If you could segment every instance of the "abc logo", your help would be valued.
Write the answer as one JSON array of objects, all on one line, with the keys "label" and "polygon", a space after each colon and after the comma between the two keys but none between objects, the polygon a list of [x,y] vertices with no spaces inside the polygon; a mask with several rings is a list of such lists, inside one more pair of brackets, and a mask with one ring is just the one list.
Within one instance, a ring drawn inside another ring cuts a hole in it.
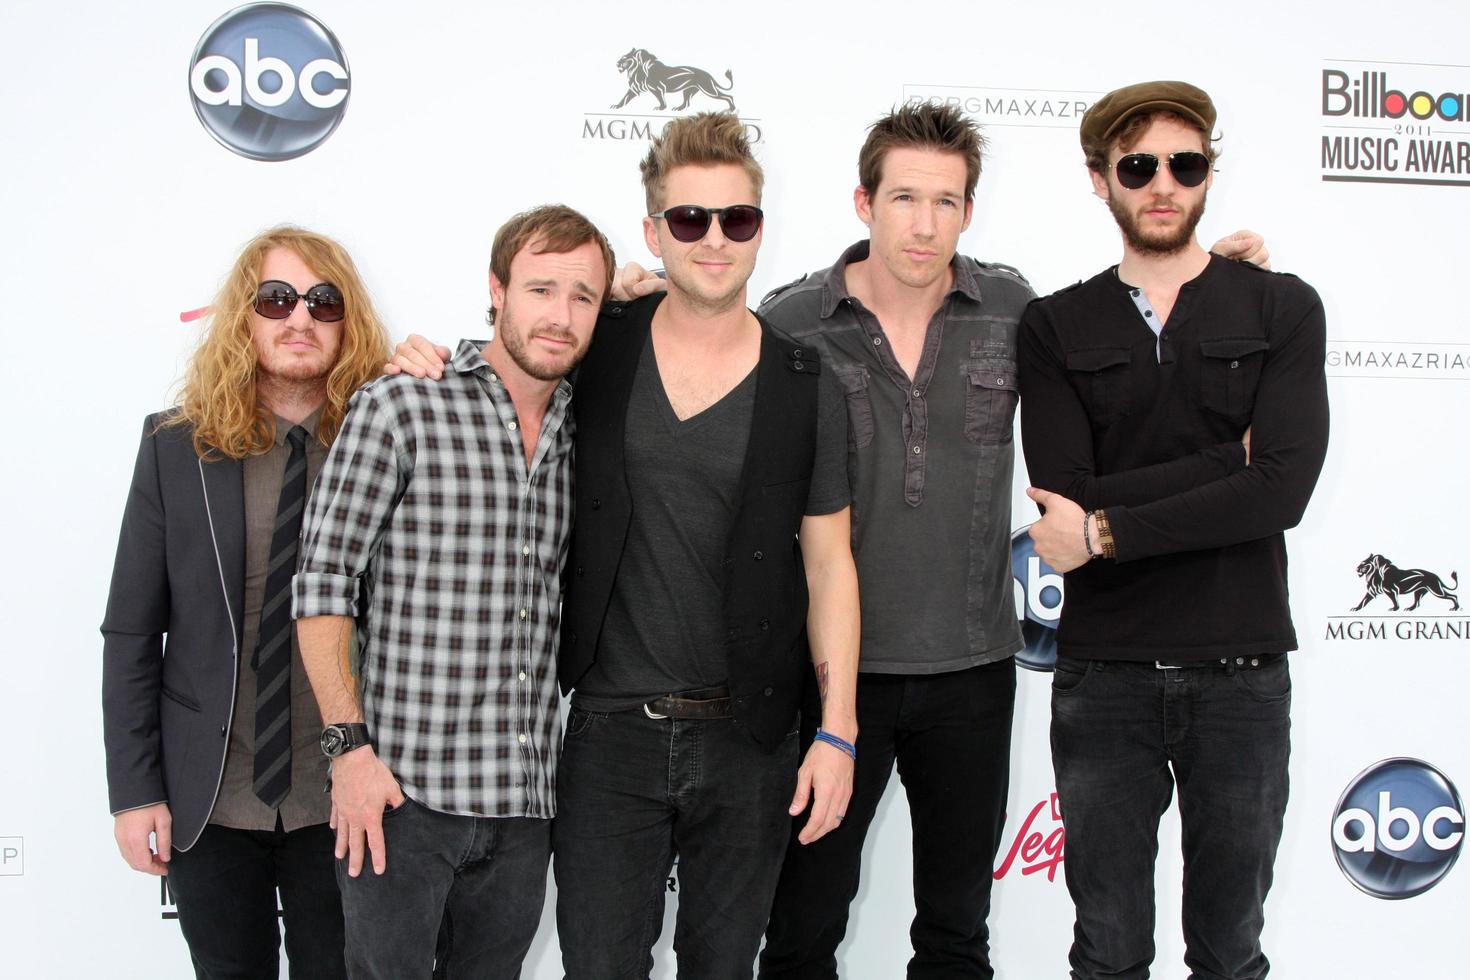
[{"label": "abc logo", "polygon": [[306,154],[328,139],[345,113],[350,84],[345,54],[334,35],[309,13],[283,3],[261,3],[240,7],[222,16],[202,36],[192,57],[189,80],[191,98],[202,125],[223,145],[242,156],[261,161],[282,161]]},{"label": "abc logo", "polygon": [[1354,885],[1369,895],[1386,900],[1414,897],[1430,889],[1446,875],[1458,857],[1465,830],[1464,808],[1456,788],[1438,769],[1417,759],[1398,758],[1379,762],[1356,777],[1340,799],[1332,825],[1332,838],[1338,866]]},{"label": "abc logo", "polygon": [[1028,669],[1047,671],[1054,669],[1057,655],[1056,630],[1060,617],[1064,594],[1063,577],[1043,561],[1036,553],[1033,542],[1028,533],[1029,525],[1013,533],[1011,548],[1011,567],[1020,609],[1024,649],[1017,654],[1017,662]]}]

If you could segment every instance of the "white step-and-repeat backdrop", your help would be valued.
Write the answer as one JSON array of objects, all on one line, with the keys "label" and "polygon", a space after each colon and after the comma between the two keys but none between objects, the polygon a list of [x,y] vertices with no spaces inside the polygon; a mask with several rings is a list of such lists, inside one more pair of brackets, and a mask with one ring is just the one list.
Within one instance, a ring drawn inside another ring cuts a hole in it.
[{"label": "white step-and-repeat backdrop", "polygon": [[[337,236],[351,248],[396,336],[415,330],[444,341],[481,332],[491,234],[508,215],[536,202],[567,201],[607,229],[620,258],[645,260],[636,163],[651,133],[679,112],[725,107],[702,90],[660,100],[630,83],[629,52],[707,71],[747,123],[767,172],[767,225],[753,296],[828,263],[864,230],[851,211],[856,156],[867,122],[910,99],[952,100],[986,126],[991,143],[964,252],[1019,266],[1043,294],[1096,272],[1120,254],[1113,222],[1091,194],[1076,137],[1078,116],[1103,90],[1147,78],[1188,78],[1214,94],[1225,149],[1202,231],[1207,240],[1246,225],[1267,234],[1276,265],[1315,284],[1327,304],[1334,441],[1313,505],[1290,539],[1296,624],[1293,792],[1264,941],[1282,977],[1463,977],[1470,870],[1457,870],[1470,772],[1470,614],[1460,608],[1458,570],[1470,570],[1465,438],[1470,378],[1465,236],[1470,214],[1470,6],[1446,0],[1399,8],[1361,1],[1240,6],[1153,2],[818,4],[418,4],[309,0],[310,14],[266,3],[231,13],[230,0],[131,5],[10,0],[0,14],[3,384],[4,644],[0,690],[0,976],[174,978],[190,970],[166,889],[127,868],[114,849],[105,795],[99,718],[100,621],[140,416],[165,404],[195,335],[178,314],[205,305],[239,245],[262,227],[288,220]],[[1061,874],[1065,853],[1048,756],[1048,673],[1021,674],[1010,812],[992,924],[998,974],[1010,979],[1063,976],[1071,913]],[[850,978],[901,977],[911,905],[907,809],[895,781],[868,845],[865,882],[841,959]],[[1159,976],[1180,976],[1178,824],[1168,823],[1160,852]],[[1017,608],[1041,646],[1061,592],[1018,548]],[[526,974],[560,976],[550,902]],[[1423,599],[1393,590],[1402,570],[1436,585]],[[1034,519],[1018,476],[1014,526]],[[666,929],[656,977],[674,976]]]}]

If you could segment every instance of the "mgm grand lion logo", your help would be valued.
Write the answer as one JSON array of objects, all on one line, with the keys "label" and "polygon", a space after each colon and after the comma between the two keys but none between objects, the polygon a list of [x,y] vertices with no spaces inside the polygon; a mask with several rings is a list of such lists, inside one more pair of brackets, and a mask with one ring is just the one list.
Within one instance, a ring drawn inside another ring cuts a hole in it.
[{"label": "mgm grand lion logo", "polygon": [[1449,586],[1438,574],[1420,569],[1400,569],[1381,554],[1371,554],[1357,565],[1356,573],[1366,581],[1366,595],[1352,610],[1361,611],[1375,596],[1384,595],[1389,598],[1393,611],[1400,611],[1399,598],[1413,596],[1413,603],[1404,612],[1416,610],[1425,594],[1431,594],[1452,603],[1452,612],[1461,609],[1453,590],[1458,587],[1457,573],[1452,571]]},{"label": "mgm grand lion logo", "polygon": [[688,108],[695,95],[701,93],[712,99],[724,102],[733,113],[736,105],[728,92],[733,89],[733,78],[729,69],[724,73],[728,84],[721,86],[709,72],[695,67],[666,65],[645,49],[633,48],[617,62],[617,69],[627,76],[628,89],[621,101],[613,105],[612,109],[620,109],[642,93],[650,93],[656,98],[658,110],[667,110],[666,96],[683,93],[683,102],[673,111],[682,111]]}]

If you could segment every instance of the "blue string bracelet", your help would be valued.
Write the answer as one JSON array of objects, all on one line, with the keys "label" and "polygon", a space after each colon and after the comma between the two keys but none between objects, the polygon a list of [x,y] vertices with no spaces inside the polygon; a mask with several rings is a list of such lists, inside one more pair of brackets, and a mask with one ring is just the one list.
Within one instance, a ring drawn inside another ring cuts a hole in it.
[{"label": "blue string bracelet", "polygon": [[855,745],[838,736],[819,728],[816,733],[815,740],[831,745],[848,755],[851,759],[856,760],[857,752]]}]

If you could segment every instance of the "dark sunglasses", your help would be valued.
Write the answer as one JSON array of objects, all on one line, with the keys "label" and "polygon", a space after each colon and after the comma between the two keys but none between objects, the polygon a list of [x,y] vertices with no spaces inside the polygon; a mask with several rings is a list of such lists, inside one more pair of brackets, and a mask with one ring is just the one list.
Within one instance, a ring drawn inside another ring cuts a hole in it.
[{"label": "dark sunglasses", "polygon": [[763,219],[763,211],[758,207],[750,205],[736,205],[723,208],[708,208],[696,205],[681,205],[668,208],[663,211],[650,214],[651,218],[663,218],[666,222],[670,232],[676,240],[687,243],[698,241],[706,235],[710,227],[712,216],[718,215],[723,236],[733,242],[741,243],[751,241],[760,229]]},{"label": "dark sunglasses", "polygon": [[345,302],[338,288],[328,283],[320,283],[307,290],[303,298],[290,284],[275,280],[262,282],[258,288],[253,308],[257,314],[270,319],[279,320],[289,317],[300,299],[304,298],[311,317],[320,322],[339,322],[345,317]]},{"label": "dark sunglasses", "polygon": [[[1122,157],[1112,165],[1122,186],[1131,189],[1140,189],[1149,184],[1159,170],[1159,157],[1151,153],[1132,153]],[[1180,151],[1168,155],[1167,159],[1170,171],[1175,181],[1185,187],[1197,187],[1206,180],[1211,168],[1209,159],[1202,153],[1194,151]]]}]

